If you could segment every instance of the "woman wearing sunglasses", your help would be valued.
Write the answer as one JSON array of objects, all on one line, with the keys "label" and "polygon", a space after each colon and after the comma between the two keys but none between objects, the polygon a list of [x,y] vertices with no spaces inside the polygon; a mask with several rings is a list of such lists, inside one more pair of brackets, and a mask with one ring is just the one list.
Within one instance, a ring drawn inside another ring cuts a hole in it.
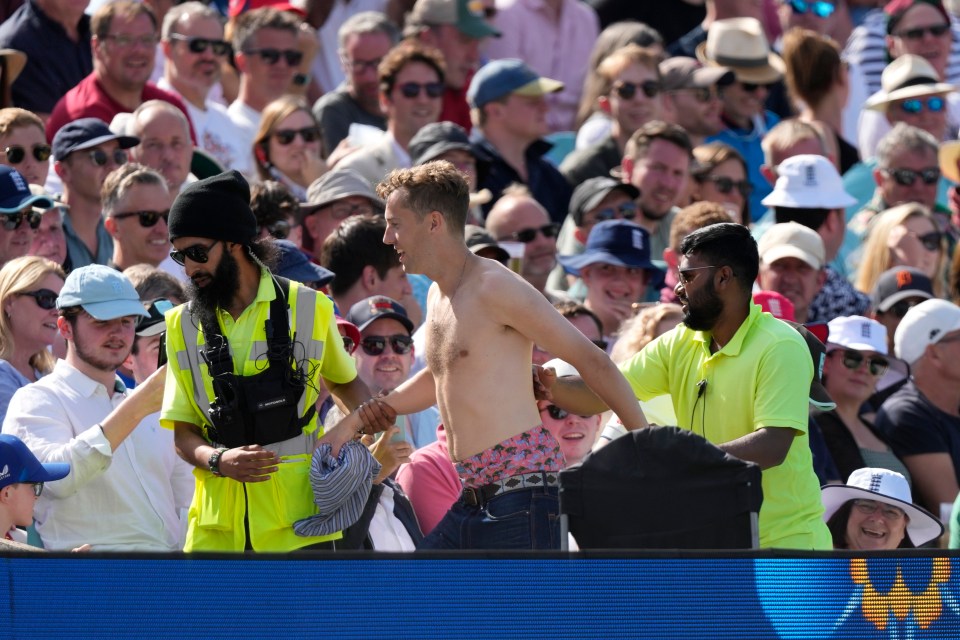
[{"label": "woman wearing sunglasses", "polygon": [[0,163],[14,168],[24,177],[29,184],[44,185],[48,176],[51,148],[46,140],[43,123],[37,115],[23,109],[11,108],[0,109]]},{"label": "woman wearing sunglasses", "polygon": [[0,422],[5,415],[9,401],[15,391],[52,371],[56,358],[47,350],[58,336],[56,299],[64,283],[65,275],[60,266],[44,258],[28,256],[11,260],[0,269]]},{"label": "woman wearing sunglasses", "polygon": [[286,186],[301,202],[306,201],[306,191],[310,184],[326,172],[328,167],[323,157],[322,141],[319,125],[306,103],[301,99],[290,96],[284,96],[272,102],[264,109],[259,129],[254,140],[253,151],[260,180],[274,180]]},{"label": "woman wearing sunglasses", "polygon": [[822,432],[829,452],[842,478],[846,478],[857,469],[867,466],[894,470],[909,479],[909,473],[901,460],[894,455],[885,436],[876,429],[869,416],[862,413],[864,405],[877,388],[877,384],[890,366],[891,360],[888,356],[887,334],[884,326],[874,320],[859,316],[839,317],[828,323],[829,333],[826,358],[823,365],[823,383],[836,406],[835,410],[827,411],[812,408],[812,416]]},{"label": "woman wearing sunglasses", "polygon": [[732,147],[722,142],[712,142],[695,147],[693,152],[695,163],[691,170],[691,202],[709,201],[719,204],[730,214],[732,221],[746,225],[750,223],[749,197],[753,190],[753,185],[747,178],[747,167],[742,155]]},{"label": "woman wearing sunglasses", "polygon": [[944,297],[946,289],[944,278],[946,251],[945,238],[928,208],[916,203],[907,203],[885,210],[873,219],[864,247],[855,285],[857,289],[868,294],[872,291],[880,274],[890,268],[900,266],[914,267],[929,277],[933,283],[933,290],[937,297]]}]

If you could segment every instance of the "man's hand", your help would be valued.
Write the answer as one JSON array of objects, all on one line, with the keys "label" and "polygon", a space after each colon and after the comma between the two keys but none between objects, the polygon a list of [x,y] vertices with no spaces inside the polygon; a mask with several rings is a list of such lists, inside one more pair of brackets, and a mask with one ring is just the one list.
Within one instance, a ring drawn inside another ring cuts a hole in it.
[{"label": "man's hand", "polygon": [[389,404],[379,398],[372,398],[361,404],[357,409],[356,412],[362,423],[362,432],[365,434],[372,434],[388,430],[395,425],[397,413]]},{"label": "man's hand", "polygon": [[154,413],[161,410],[164,392],[167,364],[159,368],[144,381],[132,390],[128,401],[135,402],[139,409],[146,415]]},{"label": "man's hand", "polygon": [[[380,438],[369,444],[365,442],[376,460],[381,464],[381,471],[373,483],[380,483],[384,479],[392,475],[400,465],[407,462],[414,449],[411,443],[404,441],[392,441],[392,437],[401,430],[394,425],[384,432]],[[374,438],[371,436],[364,436],[364,441],[368,438]]]},{"label": "man's hand", "polygon": [[535,399],[539,401],[542,400],[549,401],[553,400],[551,389],[558,378],[556,372],[553,368],[545,368],[538,365],[533,365],[532,369],[533,387]]},{"label": "man's hand", "polygon": [[276,465],[280,464],[280,459],[275,452],[264,449],[259,445],[254,444],[228,450],[223,452],[219,462],[219,470],[222,475],[241,482],[262,482],[270,479],[270,474],[274,473],[279,469]]}]

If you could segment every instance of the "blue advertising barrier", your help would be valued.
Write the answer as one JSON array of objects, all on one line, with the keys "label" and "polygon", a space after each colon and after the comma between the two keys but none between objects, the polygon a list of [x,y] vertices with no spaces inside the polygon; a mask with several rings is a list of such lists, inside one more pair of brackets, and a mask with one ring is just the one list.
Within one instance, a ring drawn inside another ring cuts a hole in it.
[{"label": "blue advertising barrier", "polygon": [[0,555],[0,639],[149,638],[418,638],[531,638],[797,638],[960,638],[960,555],[920,551],[909,554],[792,553],[763,551],[754,553],[658,552],[628,554],[477,554],[230,556],[192,555],[122,557],[96,554]]}]

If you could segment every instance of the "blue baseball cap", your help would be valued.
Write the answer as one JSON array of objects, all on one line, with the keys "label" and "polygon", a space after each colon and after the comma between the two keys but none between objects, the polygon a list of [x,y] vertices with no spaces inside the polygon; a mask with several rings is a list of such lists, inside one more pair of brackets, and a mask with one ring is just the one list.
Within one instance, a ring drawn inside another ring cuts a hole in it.
[{"label": "blue baseball cap", "polygon": [[649,235],[648,231],[635,223],[625,220],[611,220],[598,223],[591,229],[584,252],[577,255],[558,256],[558,261],[568,273],[579,277],[582,268],[596,263],[609,264],[632,268],[644,268],[654,276],[653,281],[663,276],[664,272],[651,261]]},{"label": "blue baseball cap", "polygon": [[22,440],[12,435],[2,434],[0,438],[0,488],[17,483],[26,483],[54,481],[64,478],[70,472],[70,465],[66,463],[41,463]]},{"label": "blue baseball cap", "polygon": [[119,148],[124,149],[134,147],[140,143],[140,139],[133,136],[119,135],[110,130],[109,126],[102,120],[90,117],[75,120],[66,124],[57,131],[52,142],[52,149],[55,160],[62,160],[75,151],[89,149],[103,143],[113,140],[118,142]]},{"label": "blue baseball cap", "polygon": [[280,254],[279,263],[275,270],[276,275],[304,284],[316,284],[316,286],[324,286],[333,280],[335,276],[333,272],[321,266],[312,263],[307,255],[293,243],[287,240],[276,240],[275,242]]},{"label": "blue baseball cap", "polygon": [[26,179],[16,170],[8,166],[0,165],[0,213],[5,214],[16,213],[29,206],[36,206],[45,210],[54,207],[54,201],[46,195],[34,195],[31,191]]},{"label": "blue baseball cap", "polygon": [[511,94],[532,97],[537,97],[562,90],[565,85],[559,81],[542,77],[521,60],[508,58],[491,61],[478,70],[471,81],[467,93],[467,99],[471,107],[478,108],[488,103]]},{"label": "blue baseball cap", "polygon": [[373,322],[382,318],[391,318],[398,321],[412,334],[415,328],[404,307],[396,301],[386,296],[371,296],[354,304],[347,313],[345,319],[355,325],[361,332]]},{"label": "blue baseball cap", "polygon": [[68,275],[57,300],[57,309],[79,306],[96,319],[103,321],[128,316],[150,317],[148,311],[144,308],[139,296],[131,282],[119,271],[103,265],[94,264],[75,269]]}]

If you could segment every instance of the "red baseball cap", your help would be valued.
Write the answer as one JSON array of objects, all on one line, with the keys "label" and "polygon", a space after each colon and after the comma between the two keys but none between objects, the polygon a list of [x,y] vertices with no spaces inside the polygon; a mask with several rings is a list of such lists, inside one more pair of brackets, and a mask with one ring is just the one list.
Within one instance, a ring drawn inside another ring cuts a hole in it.
[{"label": "red baseball cap", "polygon": [[270,0],[230,0],[228,10],[229,17],[234,18],[246,12],[257,9],[268,7],[274,8],[283,11],[287,11],[295,14],[302,18],[306,18],[307,15],[304,9],[293,5],[288,2],[277,2]]}]

